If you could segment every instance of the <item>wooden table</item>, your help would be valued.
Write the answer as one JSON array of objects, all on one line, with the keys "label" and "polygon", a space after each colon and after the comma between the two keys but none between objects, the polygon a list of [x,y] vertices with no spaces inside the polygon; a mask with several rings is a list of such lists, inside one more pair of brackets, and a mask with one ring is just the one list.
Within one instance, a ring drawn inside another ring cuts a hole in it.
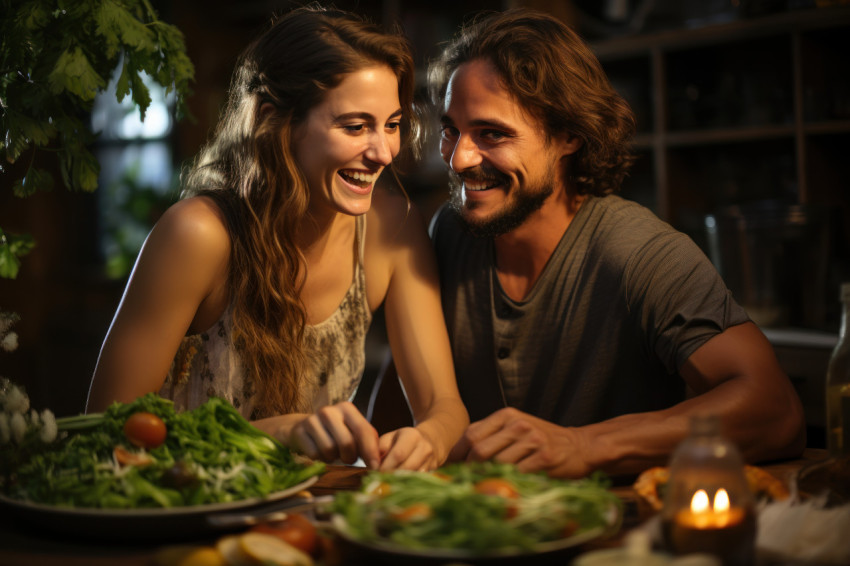
[{"label": "wooden table", "polygon": [[[77,540],[66,538],[29,523],[24,523],[4,512],[0,520],[0,566],[92,566],[111,565],[130,566],[141,565],[150,566],[155,552],[163,546],[162,541],[142,544],[136,543],[95,542],[96,536],[86,540]],[[342,490],[353,490],[359,486],[364,469],[342,466],[330,466],[328,470],[310,490],[314,495],[327,495]],[[625,503],[625,519],[621,534],[638,525],[645,519],[638,510],[637,497],[628,478],[617,478],[613,490]],[[807,449],[800,459],[767,464],[761,466],[781,480],[789,481],[794,473],[805,465],[825,459],[827,454],[822,450]],[[590,545],[588,549],[604,546],[615,546],[621,543],[622,534],[604,542]],[[216,538],[185,541],[192,543],[211,544]]]}]

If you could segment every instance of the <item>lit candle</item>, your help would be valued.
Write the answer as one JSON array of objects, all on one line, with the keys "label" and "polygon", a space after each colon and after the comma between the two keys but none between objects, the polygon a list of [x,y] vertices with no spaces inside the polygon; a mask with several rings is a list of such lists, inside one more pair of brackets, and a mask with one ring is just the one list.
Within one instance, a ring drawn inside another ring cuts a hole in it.
[{"label": "lit candle", "polygon": [[699,529],[709,529],[726,528],[742,522],[746,516],[743,509],[730,507],[729,496],[725,489],[721,488],[715,493],[713,504],[709,505],[709,498],[707,492],[702,489],[698,490],[691,499],[690,509],[682,510],[678,512],[675,520],[684,526]]},{"label": "lit candle", "polygon": [[708,553],[718,556],[725,565],[736,564],[747,564],[752,557],[752,547],[755,531],[755,516],[743,508],[731,506],[729,496],[725,489],[720,488],[715,492],[712,503],[706,489],[700,489],[695,492],[691,499],[689,508],[679,510],[665,527],[666,536],[673,552],[677,554]]}]

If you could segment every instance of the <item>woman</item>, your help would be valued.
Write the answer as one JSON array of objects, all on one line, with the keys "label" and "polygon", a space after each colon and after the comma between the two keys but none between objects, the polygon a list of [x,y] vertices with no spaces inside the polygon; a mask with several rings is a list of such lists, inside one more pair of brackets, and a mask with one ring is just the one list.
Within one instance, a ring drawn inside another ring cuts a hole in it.
[{"label": "woman", "polygon": [[[227,399],[260,428],[314,458],[352,463],[359,457],[371,468],[429,469],[441,464],[469,421],[458,394],[439,297],[435,263],[423,220],[404,197],[374,186],[412,131],[413,67],[407,42],[399,35],[387,35],[352,14],[310,7],[295,10],[277,21],[243,53],[233,79],[228,105],[213,139],[201,153],[186,180],[185,197],[164,214],[147,239],[102,348],[89,395],[88,411],[102,410],[115,400],[126,402],[153,390],[173,399],[179,408],[193,408],[213,394]],[[380,436],[349,401],[365,365],[364,338],[374,310],[384,302],[390,346],[417,424]]]}]

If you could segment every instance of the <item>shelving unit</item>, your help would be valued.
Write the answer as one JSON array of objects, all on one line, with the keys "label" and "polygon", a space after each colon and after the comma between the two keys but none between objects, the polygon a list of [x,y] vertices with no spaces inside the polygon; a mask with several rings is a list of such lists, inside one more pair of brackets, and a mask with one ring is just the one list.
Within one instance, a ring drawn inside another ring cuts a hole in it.
[{"label": "shelving unit", "polygon": [[[809,248],[824,240],[830,250],[812,249],[810,255],[828,264],[829,273],[815,289],[805,289],[806,296],[797,318],[822,331],[838,324],[828,313],[840,279],[847,277],[850,230],[850,5],[829,8],[797,10],[694,29],[680,29],[608,40],[591,44],[617,89],[631,104],[637,117],[638,131],[634,146],[639,160],[623,188],[624,195],[650,207],[662,218],[689,235],[709,253],[706,216],[731,207],[766,203],[815,211],[806,229],[820,229],[826,237],[806,236]],[[824,266],[797,266],[814,273]],[[812,297],[815,292],[828,298]]]},{"label": "shelving unit", "polygon": [[[706,152],[751,151],[764,157],[779,150],[783,161],[792,160],[776,174],[781,177],[765,195],[775,198],[792,196],[801,204],[813,202],[846,205],[848,173],[843,157],[836,161],[850,141],[850,7],[794,11],[691,30],[678,30],[606,41],[592,45],[616,87],[631,103],[638,118],[637,150],[652,160],[652,170],[638,172],[624,190],[638,194],[664,218],[683,226],[682,208],[699,199],[710,205],[744,201],[750,195],[742,188],[725,198],[712,197],[696,189],[701,183],[688,155],[691,148]],[[732,165],[752,162],[731,157]],[[654,187],[647,192],[644,182]]]},{"label": "shelving unit", "polygon": [[[838,322],[838,287],[841,280],[850,280],[850,116],[850,6],[792,11],[689,30],[677,30],[622,38],[591,44],[616,88],[631,103],[637,117],[638,131],[634,145],[639,160],[623,188],[623,194],[653,209],[662,218],[688,234],[712,256],[705,217],[729,207],[768,202],[807,211],[810,234],[800,238],[794,250],[778,234],[771,244],[785,244],[776,249],[765,246],[762,255],[791,254],[790,271],[778,277],[799,278],[797,315],[791,319],[793,330],[762,325],[804,403],[812,446],[823,443],[823,381]],[[722,273],[728,284],[766,257],[750,257],[751,265],[738,265]],[[757,310],[736,294],[755,321]],[[810,343],[812,335],[827,343]]]}]

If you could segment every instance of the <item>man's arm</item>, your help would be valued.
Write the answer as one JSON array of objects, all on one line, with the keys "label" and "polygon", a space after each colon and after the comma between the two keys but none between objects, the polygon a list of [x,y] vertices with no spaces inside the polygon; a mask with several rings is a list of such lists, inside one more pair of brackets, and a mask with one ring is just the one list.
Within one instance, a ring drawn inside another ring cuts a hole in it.
[{"label": "man's arm", "polygon": [[802,406],[790,382],[781,369],[769,342],[752,322],[731,327],[706,342],[691,355],[680,370],[682,377],[697,395],[668,409],[652,412],[625,415],[582,427],[562,427],[513,409],[504,409],[470,426],[451,454],[454,459],[493,459],[517,463],[523,471],[544,470],[553,476],[580,477],[598,469],[613,474],[636,473],[651,466],[666,463],[675,447],[687,435],[691,415],[712,413],[721,416],[724,434],[740,448],[746,460],[752,462],[799,455],[805,445],[805,424]]}]

